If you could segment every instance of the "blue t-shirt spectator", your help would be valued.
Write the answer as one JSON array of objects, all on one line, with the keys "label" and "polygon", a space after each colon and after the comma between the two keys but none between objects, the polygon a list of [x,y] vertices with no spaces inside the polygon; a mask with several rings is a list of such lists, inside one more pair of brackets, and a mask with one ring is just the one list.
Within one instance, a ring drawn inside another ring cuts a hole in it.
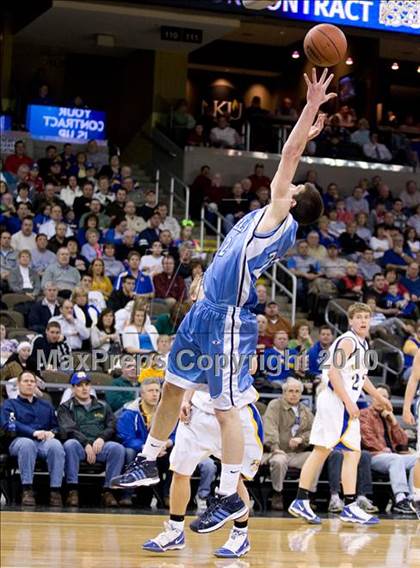
[{"label": "blue t-shirt spectator", "polygon": [[[134,293],[139,294],[149,294],[154,292],[153,281],[149,275],[139,271],[137,276],[135,280],[135,284]],[[125,276],[130,275],[135,276],[128,270],[119,275],[116,281],[114,288],[116,290],[122,290],[122,280]]]},{"label": "blue t-shirt spectator", "polygon": [[296,362],[297,350],[293,349],[287,349],[283,351],[280,351],[274,347],[264,350],[264,369],[267,373],[266,378],[269,381],[278,381],[282,382],[286,381],[288,377],[293,376]]}]

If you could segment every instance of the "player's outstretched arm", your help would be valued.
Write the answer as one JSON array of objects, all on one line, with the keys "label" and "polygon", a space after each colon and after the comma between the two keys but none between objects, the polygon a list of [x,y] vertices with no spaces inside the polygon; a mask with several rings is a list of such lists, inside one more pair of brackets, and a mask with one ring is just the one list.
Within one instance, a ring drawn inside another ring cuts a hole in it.
[{"label": "player's outstretched arm", "polygon": [[[337,396],[342,400],[351,419],[358,418],[360,413],[359,409],[349,396],[344,386],[340,368],[336,367],[334,360],[328,372],[328,377]],[[349,339],[343,339],[339,344],[339,348],[341,351],[341,357],[337,357],[337,364],[339,361],[341,367],[343,366],[351,355],[354,349],[354,343]]]},{"label": "player's outstretched arm", "polygon": [[383,408],[391,412],[393,411],[392,405],[390,401],[386,398],[381,395],[380,394],[373,384],[370,379],[366,376],[364,381],[363,390],[370,396],[380,402]]},{"label": "player's outstretched arm", "polygon": [[307,102],[283,149],[280,163],[277,171],[271,183],[271,208],[280,218],[277,222],[281,221],[281,216],[286,217],[289,211],[292,197],[291,184],[302,154],[308,141],[316,136],[322,131],[325,120],[325,115],[320,113],[314,125],[315,119],[321,105],[335,97],[336,93],[325,93],[333,78],[333,74],[328,75],[328,68],[324,70],[318,81],[316,69],[312,69],[312,81],[305,73],[304,78],[307,85]]},{"label": "player's outstretched arm", "polygon": [[409,380],[407,384],[406,389],[404,400],[403,411],[403,420],[408,424],[415,425],[415,419],[411,411],[411,406],[415,396],[418,385],[420,381],[420,349],[414,358],[412,370]]}]

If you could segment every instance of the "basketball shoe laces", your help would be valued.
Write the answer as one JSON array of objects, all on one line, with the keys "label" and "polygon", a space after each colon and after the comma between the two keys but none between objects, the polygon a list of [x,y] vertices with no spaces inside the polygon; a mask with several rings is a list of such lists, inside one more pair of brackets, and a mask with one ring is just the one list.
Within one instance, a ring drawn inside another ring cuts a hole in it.
[{"label": "basketball shoe laces", "polygon": [[234,550],[235,544],[236,539],[246,536],[246,533],[235,528],[232,528],[228,541],[226,543],[223,548],[226,548],[230,550]]},{"label": "basketball shoe laces", "polygon": [[130,473],[139,467],[139,466],[144,460],[144,456],[141,456],[141,454],[137,454],[133,461],[129,464],[125,466],[124,473]]},{"label": "basketball shoe laces", "polygon": [[208,521],[211,517],[215,509],[216,509],[220,502],[221,497],[217,496],[213,496],[208,498],[208,506],[207,508],[200,517],[199,517],[201,521],[205,522]]},{"label": "basketball shoe laces", "polygon": [[160,546],[165,547],[169,543],[176,539],[180,535],[181,531],[172,527],[169,522],[164,521],[164,526],[165,530],[160,533],[157,537],[152,540]]}]

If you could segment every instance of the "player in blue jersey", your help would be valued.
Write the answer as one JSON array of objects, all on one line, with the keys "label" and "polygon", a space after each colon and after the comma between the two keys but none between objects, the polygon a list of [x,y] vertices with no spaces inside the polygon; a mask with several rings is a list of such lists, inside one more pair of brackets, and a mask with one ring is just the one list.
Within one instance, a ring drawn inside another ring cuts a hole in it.
[{"label": "player in blue jersey", "polygon": [[245,514],[248,510],[237,492],[244,451],[244,441],[240,418],[236,405],[242,393],[253,383],[249,368],[257,344],[257,327],[255,315],[249,309],[257,303],[255,283],[262,273],[293,246],[298,225],[315,223],[323,211],[322,200],[316,188],[309,184],[296,187],[292,183],[301,156],[308,141],[321,133],[326,115],[318,114],[320,106],[337,95],[325,93],[334,76],[325,69],[319,80],[313,68],[311,80],[304,74],[307,87],[307,102],[283,149],[280,164],[271,184],[271,202],[263,208],[250,213],[234,226],[217,252],[204,277],[204,299],[195,303],[178,330],[169,358],[162,398],[154,418],[151,430],[142,452],[122,475],[113,480],[113,487],[134,487],[153,484],[159,482],[156,459],[177,421],[185,389],[208,388],[220,427],[222,440],[222,466],[218,498],[191,527],[197,532],[210,532]]}]

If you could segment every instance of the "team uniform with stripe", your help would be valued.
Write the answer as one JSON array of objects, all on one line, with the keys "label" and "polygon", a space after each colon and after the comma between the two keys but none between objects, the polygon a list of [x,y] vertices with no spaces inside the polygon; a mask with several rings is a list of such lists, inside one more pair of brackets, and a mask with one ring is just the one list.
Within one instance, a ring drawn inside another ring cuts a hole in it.
[{"label": "team uniform with stripe", "polygon": [[[204,276],[204,299],[195,303],[180,325],[169,357],[166,381],[186,389],[204,389],[209,391],[215,408],[226,409],[237,406],[241,393],[248,389],[253,380],[249,372],[251,358],[255,354],[258,335],[256,317],[250,310],[257,302],[255,283],[262,273],[287,251],[294,244],[298,225],[290,213],[271,233],[258,233],[258,227],[267,209],[265,206],[246,215],[229,232]],[[216,361],[223,363],[217,367]]]},{"label": "team uniform with stripe", "polygon": [[[329,370],[333,364],[339,368],[344,388],[352,401],[356,404],[360,397],[368,370],[366,366],[366,353],[369,347],[367,340],[363,340],[350,329],[335,340],[330,349],[322,371],[322,381],[325,387],[317,397],[317,408],[310,436],[310,444],[316,445],[332,449],[352,450],[360,451],[361,444],[360,423],[358,419],[349,420],[349,416],[344,404],[335,392],[328,376]],[[340,345],[344,339],[350,339],[354,346],[353,351],[342,368],[340,368],[345,356],[344,351],[340,351]]]},{"label": "team uniform with stripe", "polygon": [[[181,475],[191,476],[199,463],[211,455],[221,460],[222,453],[221,434],[220,427],[215,415],[213,406],[209,393],[197,391],[193,396],[191,401],[192,405],[190,420],[188,424],[180,422],[177,428],[175,444],[170,456],[171,469]],[[244,456],[241,471],[242,476],[249,480],[255,476],[262,458],[263,450],[263,427],[261,417],[254,403],[258,396],[254,388],[250,387],[247,391],[243,393],[238,403],[239,407],[239,412],[245,438]]]}]

